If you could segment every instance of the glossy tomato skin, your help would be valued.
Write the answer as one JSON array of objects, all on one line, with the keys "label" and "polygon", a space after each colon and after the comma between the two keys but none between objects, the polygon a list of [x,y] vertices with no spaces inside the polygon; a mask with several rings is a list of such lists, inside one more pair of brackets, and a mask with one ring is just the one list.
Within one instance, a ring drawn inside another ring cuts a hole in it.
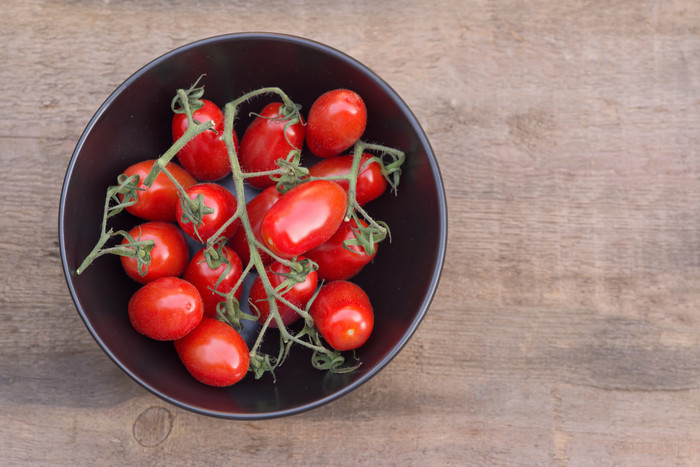
[{"label": "glossy tomato skin", "polygon": [[[368,164],[366,162],[374,156],[368,153],[362,153],[360,163],[360,171],[357,179],[355,196],[356,200],[361,206],[377,198],[385,192],[388,182],[381,172],[381,166],[375,160]],[[346,175],[350,172],[353,160],[353,155],[343,155],[322,160],[310,167],[309,170],[310,175],[314,177],[330,177]],[[349,181],[345,180],[335,180],[348,192],[349,190]]]},{"label": "glossy tomato skin", "polygon": [[162,341],[179,339],[185,336],[197,326],[203,317],[203,303],[198,291],[193,285],[182,279],[174,277],[163,277],[150,282],[136,291],[129,301],[128,308],[130,322],[136,331],[153,339]]},{"label": "glossy tomato skin", "polygon": [[[225,143],[221,138],[224,128],[224,115],[220,108],[211,101],[203,99],[203,107],[193,112],[193,118],[200,123],[214,121],[212,129],[199,134],[187,143],[178,153],[177,157],[180,164],[200,182],[218,181],[231,172],[231,167]],[[185,113],[173,115],[172,128],[173,141],[179,139],[187,130],[189,123]],[[233,134],[234,148],[238,151],[238,139],[234,130]]]},{"label": "glossy tomato skin", "polygon": [[[219,229],[230,217],[234,215],[237,209],[237,201],[235,197],[232,193],[222,186],[214,183],[199,183],[189,188],[186,192],[189,197],[194,201],[200,193],[205,206],[212,208],[214,212],[209,214],[205,214],[202,218],[202,222],[197,228],[195,233],[195,225],[191,222],[184,222],[182,218],[183,210],[180,202],[176,209],[177,221],[185,233],[194,240],[204,243],[219,230]],[[240,224],[240,220],[237,219],[224,230],[222,236],[227,239],[235,233]]]},{"label": "glossy tomato skin", "polygon": [[[221,250],[223,255],[228,259],[228,271],[217,287],[218,281],[227,268],[227,264],[223,263],[216,268],[212,269],[207,263],[204,257],[204,248],[194,254],[183,274],[182,278],[193,284],[200,294],[203,302],[204,310],[204,314],[209,317],[213,318],[217,318],[217,305],[226,299],[221,295],[213,291],[213,289],[221,293],[225,294],[231,291],[242,275],[242,266],[240,258],[234,251],[224,245]],[[234,295],[240,302],[242,287],[239,287]]]},{"label": "glossy tomato skin", "polygon": [[[151,262],[144,277],[139,274],[137,260],[129,257],[121,256],[121,263],[128,276],[141,284],[145,284],[159,278],[170,276],[178,277],[182,275],[187,265],[189,258],[189,252],[185,236],[177,226],[171,223],[159,221],[154,221],[141,224],[128,231],[134,239],[143,241],[150,240],[155,241],[155,246],[151,251]],[[122,244],[128,244],[127,240],[123,239]]]},{"label": "glossy tomato skin", "polygon": [[[139,175],[139,182],[138,201],[133,205],[126,208],[127,212],[144,220],[174,222],[176,221],[176,207],[179,202],[179,194],[175,185],[167,175],[161,172],[155,179],[152,185],[146,189],[142,182],[149,173],[156,160],[146,160],[132,165],[123,172],[126,176]],[[165,167],[185,190],[197,183],[196,179],[183,168],[173,162],[169,162]],[[123,200],[123,195],[119,195],[120,200]]]},{"label": "glossy tomato skin", "polygon": [[[258,116],[251,123],[246,130],[240,142],[240,149],[237,154],[243,172],[259,172],[277,169],[276,160],[281,158],[285,159],[291,150],[296,149],[301,150],[306,132],[306,127],[303,119],[287,128],[285,137],[285,127],[288,122],[277,118],[283,105],[279,102],[274,102],[265,106]],[[262,189],[276,184],[267,176],[260,176],[245,179],[254,188]]]},{"label": "glossy tomato skin", "polygon": [[[374,259],[378,250],[378,243],[374,243],[375,251],[369,256],[361,245],[350,245],[351,252],[343,246],[344,241],[355,239],[353,228],[358,228],[355,219],[349,221],[343,222],[334,235],[327,241],[306,253],[306,257],[317,263],[319,267],[317,271],[319,278],[327,281],[346,280],[355,276],[368,264]],[[367,227],[367,223],[360,219],[361,226]]]},{"label": "glossy tomato skin", "polygon": [[[248,216],[255,238],[261,242],[260,229],[263,218],[267,212],[279,199],[282,195],[275,186],[271,186],[261,192],[247,203],[246,208]],[[229,240],[229,244],[239,256],[243,264],[248,264],[250,257],[250,252],[245,230],[241,226]],[[264,265],[272,264],[273,258],[262,250],[258,250]]]},{"label": "glossy tomato skin", "polygon": [[367,294],[356,284],[346,281],[334,281],[323,285],[310,308],[310,314],[314,321],[314,325],[329,345],[334,348],[341,351],[356,349],[365,343],[368,339],[374,326],[374,313]]},{"label": "glossy tomato skin", "polygon": [[239,381],[245,376],[249,366],[249,351],[245,342],[235,329],[223,322],[205,316],[194,330],[182,338],[174,342],[176,352],[190,374],[200,382],[211,386],[222,387],[233,385]]},{"label": "glossy tomato skin", "polygon": [[263,219],[260,228],[261,238],[266,247],[279,256],[285,258],[290,258],[300,255],[313,248],[323,243],[331,237],[342,223],[347,206],[347,195],[340,185],[332,181],[324,180],[314,180],[294,187],[284,194],[269,210]]},{"label": "glossy tomato skin", "polygon": [[[282,296],[287,300],[299,308],[303,309],[316,290],[318,279],[316,271],[311,271],[306,276],[304,281],[295,285]],[[265,322],[270,313],[270,305],[261,278],[257,277],[252,284],[249,296],[249,300],[260,312],[260,316],[258,320],[261,324]],[[285,281],[285,277],[278,274],[286,274],[290,272],[292,268],[276,261],[266,268],[266,273],[273,287],[275,288]],[[298,320],[300,316],[295,310],[276,299],[279,314],[285,326],[286,326]],[[273,319],[269,326],[273,328],[278,328],[277,322]],[[299,257],[300,261],[305,257]]]},{"label": "glossy tomato skin", "polygon": [[309,150],[316,156],[326,158],[338,155],[350,147],[362,136],[367,124],[367,111],[363,99],[356,93],[347,89],[336,89],[323,94],[313,103],[308,114],[306,141]]}]

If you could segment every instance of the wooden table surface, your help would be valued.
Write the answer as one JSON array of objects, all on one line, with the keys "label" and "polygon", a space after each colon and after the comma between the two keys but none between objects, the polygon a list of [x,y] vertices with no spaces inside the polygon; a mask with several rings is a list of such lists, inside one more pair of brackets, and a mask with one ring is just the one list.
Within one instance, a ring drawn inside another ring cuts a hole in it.
[{"label": "wooden table surface", "polygon": [[[700,2],[693,0],[402,1],[116,1],[9,0],[0,15],[1,157],[0,457],[2,465],[267,465],[700,465]],[[217,420],[176,408],[148,393],[120,371],[96,345],[75,310],[62,273],[58,250],[57,211],[64,173],[77,140],[96,109],[121,82],[147,62],[176,47],[213,35],[245,31],[272,31],[307,37],[340,49],[374,69],[405,99],[425,128],[437,155],[447,191],[450,223],[447,257],[439,289],[426,319],[402,353],[377,376],[351,394],[315,410],[283,419],[252,422]]]}]

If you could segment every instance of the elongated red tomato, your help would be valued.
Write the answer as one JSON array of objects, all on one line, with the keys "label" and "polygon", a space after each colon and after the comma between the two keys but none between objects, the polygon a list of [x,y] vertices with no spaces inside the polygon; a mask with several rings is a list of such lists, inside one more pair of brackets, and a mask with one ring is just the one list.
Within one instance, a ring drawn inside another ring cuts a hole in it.
[{"label": "elongated red tomato", "polygon": [[[176,207],[179,202],[179,195],[176,186],[166,174],[161,172],[155,179],[152,185],[146,189],[143,182],[155,163],[155,160],[146,160],[132,165],[123,172],[126,176],[139,175],[140,180],[138,186],[138,201],[125,209],[130,213],[145,220],[176,222]],[[164,168],[172,175],[185,190],[197,183],[196,179],[183,168],[173,162],[169,162]],[[118,197],[123,200],[123,194]]]},{"label": "elongated red tomato", "polygon": [[174,342],[176,352],[190,374],[201,383],[213,386],[221,387],[233,385],[242,379],[246,374],[250,363],[249,351],[245,342],[235,329],[224,322],[204,316],[196,328],[182,338]]},{"label": "elongated red tomato", "polygon": [[[135,241],[140,241],[154,240],[155,245],[151,252],[151,261],[144,276],[140,274],[138,263],[136,258],[121,256],[121,262],[125,271],[129,277],[138,282],[144,284],[159,278],[169,276],[179,277],[184,271],[188,263],[189,253],[185,237],[181,230],[175,224],[159,221],[154,221],[141,224],[128,231]],[[125,238],[121,243],[125,246],[128,242]]]},{"label": "elongated red tomato", "polygon": [[[203,123],[210,121],[214,122],[211,129],[197,135],[184,146],[178,153],[177,158],[181,165],[199,181],[214,181],[219,180],[231,172],[230,162],[225,143],[221,138],[224,128],[224,115],[220,108],[214,103],[208,100],[202,99],[204,106],[193,113],[194,120]],[[173,141],[179,139],[185,132],[189,125],[186,114],[182,113],[173,115],[172,128]],[[233,137],[235,149],[238,150],[238,139],[234,130]]]},{"label": "elongated red tomato", "polygon": [[150,282],[136,291],[129,301],[128,310],[130,320],[136,331],[156,340],[172,340],[182,338],[195,328],[201,320],[203,315],[203,304],[199,293],[193,285],[182,279],[174,277],[163,277]]},{"label": "elongated red tomato", "polygon": [[325,158],[338,155],[350,147],[363,135],[367,122],[367,111],[363,99],[356,93],[347,89],[336,89],[323,94],[313,103],[308,115],[306,142],[310,151],[317,156]]},{"label": "elongated red tomato", "polygon": [[[329,281],[350,279],[359,273],[377,254],[378,243],[374,242],[375,252],[369,256],[361,245],[350,245],[347,250],[343,245],[346,240],[356,239],[353,230],[357,228],[357,224],[353,218],[347,222],[343,222],[334,235],[327,241],[305,253],[306,257],[317,263],[319,267],[317,271],[319,278]],[[361,226],[367,227],[367,223],[360,219]]]},{"label": "elongated red tomato", "polygon": [[367,341],[374,327],[374,313],[367,294],[356,284],[346,281],[334,281],[326,284],[321,288],[310,308],[310,314],[314,321],[314,325],[331,347],[341,351],[356,349]]},{"label": "elongated red tomato", "polygon": [[[225,246],[220,250],[227,260],[228,264],[223,262],[217,267],[212,269],[206,261],[202,249],[195,253],[189,263],[182,277],[196,287],[202,298],[205,315],[213,318],[217,318],[217,305],[226,299],[221,294],[229,293],[242,275],[242,265],[237,253]],[[240,300],[243,288],[239,287],[234,295],[236,299]]]},{"label": "elongated red tomato", "polygon": [[[238,158],[243,172],[259,172],[273,170],[278,168],[275,162],[279,158],[286,159],[292,149],[301,149],[303,145],[306,131],[306,127],[300,115],[299,121],[288,126],[289,121],[288,116],[290,112],[299,112],[295,109],[291,110],[287,109],[279,102],[274,102],[265,106],[260,113],[247,128],[241,140]],[[245,179],[251,186],[262,189],[276,184],[268,176],[260,176]]]},{"label": "elongated red tomato", "polygon": [[328,240],[335,232],[343,221],[347,205],[347,196],[344,190],[337,183],[326,180],[316,180],[301,184],[289,190],[274,204],[263,218],[260,229],[262,242],[274,253],[281,257],[290,258],[300,255]]},{"label": "elongated red tomato", "polygon": [[[186,193],[194,201],[201,194],[204,206],[213,209],[213,212],[203,215],[200,224],[196,226],[193,222],[183,219],[183,210],[181,202],[177,205],[176,212],[178,222],[185,233],[194,240],[204,243],[218,231],[235,213],[237,209],[237,201],[234,195],[223,186],[213,183],[200,183],[189,188]],[[235,233],[240,224],[240,220],[236,219],[225,228],[221,236],[227,239]]]},{"label": "elongated red tomato", "polygon": [[[246,208],[249,220],[255,237],[258,241],[262,241],[260,235],[260,228],[263,218],[267,212],[277,201],[282,195],[274,185],[264,190],[246,204]],[[233,236],[229,239],[229,244],[239,256],[243,264],[248,264],[250,257],[250,250],[246,235],[245,229],[239,228]],[[262,250],[258,250],[264,265],[272,264],[273,258]]]},{"label": "elongated red tomato", "polygon": [[[298,308],[304,308],[316,289],[318,278],[316,271],[311,271],[306,276],[304,281],[294,285],[291,289],[284,293],[282,297],[287,300]],[[267,319],[270,313],[270,304],[262,282],[262,278],[257,277],[252,284],[249,296],[249,300],[260,312],[259,322],[264,323]],[[289,274],[292,268],[276,261],[266,268],[266,274],[272,285],[275,288],[282,284],[286,278],[282,274]],[[275,298],[279,314],[285,326],[294,322],[300,318],[300,315],[292,308]],[[277,322],[273,319],[270,323],[270,327],[277,328],[278,326]],[[299,257],[299,261],[305,258]]]},{"label": "elongated red tomato", "polygon": [[[362,153],[360,161],[360,171],[357,178],[355,197],[356,200],[361,206],[379,197],[386,189],[387,185],[387,181],[381,172],[381,166],[375,160],[368,164],[367,163],[373,156],[368,153]],[[350,173],[353,161],[353,155],[343,155],[322,160],[309,168],[310,175],[316,177],[332,177],[346,175]],[[348,193],[349,190],[349,180],[336,180]]]}]

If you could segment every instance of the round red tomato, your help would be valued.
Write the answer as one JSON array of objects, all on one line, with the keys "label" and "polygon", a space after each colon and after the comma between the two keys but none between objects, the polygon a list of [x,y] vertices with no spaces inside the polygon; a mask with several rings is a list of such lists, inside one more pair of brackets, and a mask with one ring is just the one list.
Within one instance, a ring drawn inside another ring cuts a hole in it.
[{"label": "round red tomato", "polygon": [[281,257],[290,258],[300,255],[328,240],[335,232],[343,221],[347,205],[347,195],[340,185],[332,181],[324,180],[316,180],[301,184],[289,190],[272,206],[262,220],[260,231],[262,242],[271,251]]},{"label": "round red tomato", "polygon": [[[127,168],[123,173],[128,176],[139,175],[138,194],[138,199],[136,203],[126,208],[127,212],[146,220],[176,222],[176,207],[179,202],[179,195],[178,190],[170,178],[164,173],[159,173],[150,187],[146,189],[142,182],[150,172],[156,160],[147,160],[135,164]],[[198,182],[194,177],[177,164],[171,162],[165,165],[167,170],[185,190]],[[119,200],[123,201],[123,195],[119,195]]]},{"label": "round red tomato", "polygon": [[[316,290],[318,278],[316,271],[311,271],[306,276],[304,281],[294,285],[292,288],[281,296],[297,307],[303,309]],[[249,300],[260,312],[259,322],[264,323],[267,319],[270,313],[270,304],[262,282],[262,278],[258,277],[253,281],[249,296]],[[275,288],[282,284],[286,278],[279,274],[288,274],[292,268],[276,261],[266,268],[266,274],[272,285]],[[279,314],[285,326],[295,322],[300,316],[294,309],[276,299]],[[278,326],[277,322],[273,319],[270,323],[270,327],[277,328]],[[299,257],[299,261],[305,258]]]},{"label": "round red tomato", "polygon": [[[224,115],[220,108],[212,102],[202,99],[204,106],[193,113],[194,120],[203,123],[213,120],[213,127],[197,135],[184,146],[178,153],[177,158],[181,165],[199,181],[216,181],[231,173],[231,166],[225,143],[221,138],[224,130]],[[189,123],[185,113],[174,114],[172,125],[173,142],[177,140],[187,131]],[[238,150],[238,139],[234,130],[233,137],[235,149]]]},{"label": "round red tomato", "polygon": [[327,157],[336,156],[350,147],[361,137],[365,129],[367,121],[367,111],[363,100],[357,93],[346,89],[336,89],[323,94],[314,102],[309,110],[306,139],[307,146],[312,153],[320,157]]},{"label": "round red tomato", "polygon": [[[347,246],[352,252],[343,246],[345,241],[356,239],[353,229],[358,227],[356,221],[352,219],[347,222],[343,222],[334,235],[327,241],[306,253],[306,257],[317,263],[319,267],[317,271],[319,278],[329,281],[350,279],[356,275],[376,256],[378,243],[374,243],[375,250],[372,255],[368,255],[362,246],[358,245]],[[367,227],[367,223],[360,219],[361,226]]]},{"label": "round red tomato", "polygon": [[[144,284],[159,278],[169,276],[180,277],[188,264],[189,252],[185,237],[181,230],[174,224],[160,221],[151,221],[132,228],[129,233],[134,240],[139,241],[153,240],[155,245],[151,252],[151,261],[148,266],[146,274],[142,276],[139,270],[138,262],[136,258],[121,256],[121,263],[128,276],[140,283]],[[125,238],[121,245],[129,244]]]},{"label": "round red tomato", "polygon": [[203,315],[203,304],[199,293],[193,285],[182,279],[174,277],[163,277],[148,283],[135,292],[128,303],[128,310],[130,321],[136,331],[153,339],[164,341],[182,338],[195,328],[201,320]]},{"label": "round red tomato", "polygon": [[194,330],[182,338],[174,342],[176,352],[190,374],[201,383],[213,386],[221,387],[233,385],[242,379],[246,374],[250,363],[249,351],[245,342],[235,329],[223,322],[205,316]]},{"label": "round red tomato", "polygon": [[[277,169],[276,160],[281,158],[285,160],[291,150],[302,148],[306,131],[306,127],[300,115],[299,121],[288,126],[289,120],[284,119],[284,112],[289,113],[280,102],[274,102],[265,106],[260,113],[247,128],[241,140],[238,158],[243,172],[259,172]],[[251,186],[260,189],[276,184],[267,176],[260,176],[245,179]]]},{"label": "round red tomato", "polygon": [[372,306],[366,293],[354,283],[346,281],[334,281],[326,284],[321,288],[310,308],[310,314],[314,321],[314,325],[329,345],[335,349],[342,351],[356,349],[365,343],[371,334],[374,324],[374,316]]},{"label": "round red tomato", "polygon": [[[360,171],[357,178],[355,197],[356,200],[361,206],[377,198],[386,190],[387,184],[387,180],[382,174],[380,164],[376,161],[367,164],[368,160],[374,156],[365,152],[361,157],[360,164]],[[343,155],[322,160],[309,168],[310,175],[314,177],[329,177],[342,176],[348,174],[351,169],[353,161],[353,155]],[[349,190],[349,180],[335,180],[339,184],[347,191]]]},{"label": "round red tomato", "polygon": [[[267,212],[277,201],[282,195],[274,185],[265,189],[254,198],[247,203],[246,208],[248,216],[252,229],[254,235],[257,240],[261,242],[260,231],[260,226],[263,218]],[[250,260],[250,250],[246,235],[245,229],[239,228],[233,236],[229,239],[229,244],[239,256],[243,264],[247,264]],[[272,264],[273,258],[261,250],[258,250],[264,265]]]},{"label": "round red tomato", "polygon": [[[227,294],[239,280],[242,274],[242,267],[241,260],[235,252],[224,245],[220,252],[228,259],[228,264],[224,263],[213,269],[209,266],[204,257],[204,249],[200,250],[193,256],[183,274],[182,278],[193,284],[201,295],[204,306],[205,315],[213,318],[217,318],[217,305],[226,299],[220,294]],[[240,301],[242,288],[240,286],[234,295]],[[228,270],[222,280],[221,277],[228,267]],[[222,281],[217,285],[220,279]]]},{"label": "round red tomato", "polygon": [[[237,209],[237,201],[234,195],[225,188],[220,185],[213,183],[200,183],[189,188],[186,193],[193,201],[201,194],[204,206],[213,209],[213,212],[202,216],[201,222],[197,227],[193,222],[189,221],[183,220],[183,210],[181,202],[177,205],[176,212],[178,222],[186,234],[195,240],[204,243],[220,229],[235,213]],[[221,236],[227,239],[235,233],[240,224],[240,220],[238,218],[226,227]]]}]

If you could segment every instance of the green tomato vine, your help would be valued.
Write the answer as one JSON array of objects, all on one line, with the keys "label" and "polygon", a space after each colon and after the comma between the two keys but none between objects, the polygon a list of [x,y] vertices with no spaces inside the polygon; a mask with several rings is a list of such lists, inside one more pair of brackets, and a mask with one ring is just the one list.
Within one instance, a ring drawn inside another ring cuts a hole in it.
[{"label": "green tomato vine", "polygon": [[[240,278],[228,293],[216,292],[223,298],[216,309],[219,319],[240,330],[243,320],[257,321],[260,315],[254,304],[249,302],[251,313],[244,312],[235,296],[250,272],[258,273],[268,298],[270,311],[250,349],[250,370],[257,380],[266,373],[274,374],[274,370],[285,361],[293,345],[300,345],[312,351],[311,363],[317,369],[340,373],[352,371],[361,364],[348,365],[345,357],[338,351],[327,346],[315,328],[309,310],[320,288],[303,309],[285,299],[284,294],[295,285],[304,281],[307,274],[319,268],[313,261],[281,258],[256,239],[246,210],[245,180],[252,177],[268,176],[275,182],[278,190],[283,193],[294,187],[312,180],[347,180],[349,185],[345,221],[354,219],[358,227],[353,230],[355,238],[346,242],[345,248],[358,244],[369,254],[373,254],[377,243],[391,237],[388,225],[382,221],[375,220],[356,200],[357,176],[364,167],[360,165],[362,154],[368,151],[374,155],[365,164],[377,162],[393,193],[396,194],[405,157],[401,150],[357,140],[353,148],[353,161],[350,172],[344,176],[322,177],[310,176],[307,168],[301,165],[301,149],[290,144],[290,150],[286,158],[277,160],[277,169],[258,172],[243,172],[239,163],[233,139],[234,122],[241,105],[261,95],[272,94],[280,98],[283,104],[275,119],[286,122],[285,128],[302,120],[299,107],[279,87],[265,87],[242,95],[224,106],[224,131],[221,137],[227,148],[237,203],[236,213],[213,235],[204,243],[204,256],[209,267],[216,268],[223,264],[227,265],[219,280],[223,280],[229,269],[228,261],[221,250],[228,240],[221,235],[228,226],[238,218],[246,236],[251,258],[244,267]],[[75,272],[80,275],[96,258],[105,254],[113,254],[137,258],[141,275],[147,271],[154,242],[134,239],[125,231],[107,228],[107,220],[138,201],[139,177],[120,174],[115,185],[107,189],[100,237],[96,245]],[[204,131],[213,131],[211,121],[202,123],[195,120],[192,114],[201,107],[204,87],[198,85],[201,77],[188,89],[179,89],[171,103],[172,112],[186,114],[188,126],[184,134],[156,160],[151,171],[142,182],[145,187],[150,187],[160,172],[164,173],[177,187],[183,211],[182,222],[192,222],[196,228],[202,221],[202,216],[212,211],[202,201],[201,196],[192,200],[166,166],[190,140]],[[291,269],[279,286],[275,288],[270,281],[261,257],[260,250]],[[294,332],[284,324],[279,313],[278,302],[290,307],[303,318],[303,326],[299,332]],[[276,355],[265,354],[260,347],[274,319],[279,332],[279,346]],[[127,244],[107,247],[109,240],[118,236],[126,238]],[[360,222],[360,218],[366,222],[366,228]]]}]

